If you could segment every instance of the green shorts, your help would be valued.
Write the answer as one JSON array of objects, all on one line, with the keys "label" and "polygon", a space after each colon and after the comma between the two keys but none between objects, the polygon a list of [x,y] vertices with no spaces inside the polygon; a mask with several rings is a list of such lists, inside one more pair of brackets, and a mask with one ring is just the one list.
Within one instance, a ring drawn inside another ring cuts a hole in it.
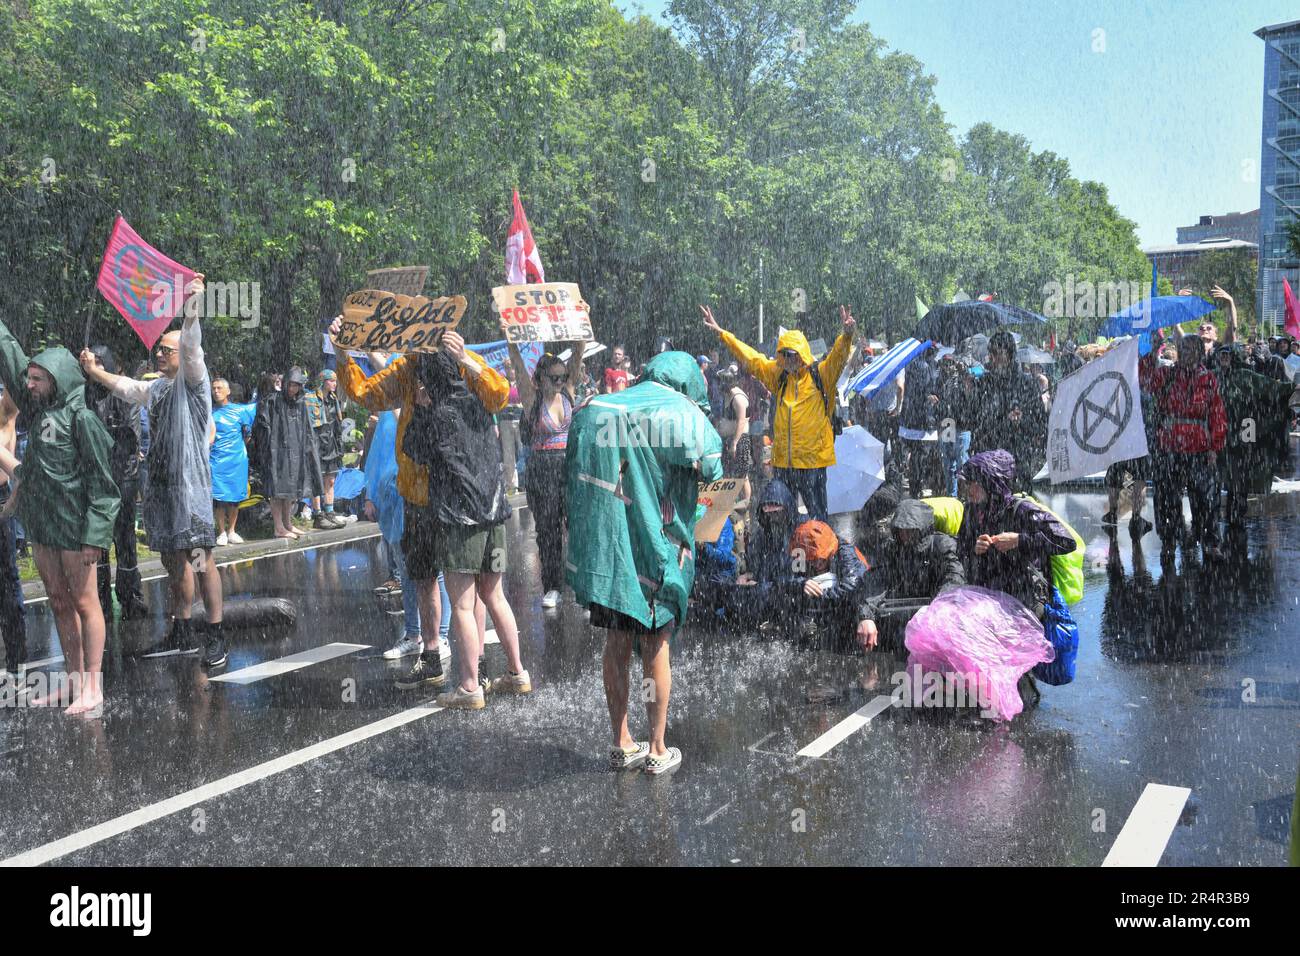
[{"label": "green shorts", "polygon": [[503,573],[506,569],[506,540],[504,523],[489,525],[454,525],[440,522],[434,535],[434,564],[445,573],[477,574],[482,573]]}]

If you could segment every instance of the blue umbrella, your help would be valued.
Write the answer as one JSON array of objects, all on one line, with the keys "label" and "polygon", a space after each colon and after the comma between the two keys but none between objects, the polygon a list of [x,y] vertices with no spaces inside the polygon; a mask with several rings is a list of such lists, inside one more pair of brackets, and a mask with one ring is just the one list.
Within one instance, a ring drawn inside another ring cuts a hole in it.
[{"label": "blue umbrella", "polygon": [[973,300],[959,302],[936,306],[930,310],[920,322],[913,337],[923,341],[928,339],[938,343],[955,345],[962,340],[995,327],[1011,324],[1038,323],[1046,324],[1046,318],[1029,310],[1003,303]]},{"label": "blue umbrella", "polygon": [[1099,334],[1107,338],[1142,334],[1184,322],[1192,322],[1215,310],[1215,306],[1196,296],[1167,295],[1144,299],[1111,316],[1101,328]]}]

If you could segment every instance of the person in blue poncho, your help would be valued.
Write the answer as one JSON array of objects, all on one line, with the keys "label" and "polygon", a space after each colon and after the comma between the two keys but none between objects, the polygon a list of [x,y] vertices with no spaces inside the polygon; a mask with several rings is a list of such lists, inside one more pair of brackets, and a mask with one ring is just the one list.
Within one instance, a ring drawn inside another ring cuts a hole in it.
[{"label": "person in blue poncho", "polygon": [[214,514],[218,530],[217,546],[243,543],[243,539],[236,531],[239,506],[248,496],[249,460],[245,441],[246,431],[252,429],[256,416],[256,403],[242,404],[229,402],[230,386],[226,379],[218,378],[211,382],[214,430],[210,452]]},{"label": "person in blue poncho", "polygon": [[[697,363],[687,352],[664,351],[648,362],[638,385],[620,392],[597,397],[573,414],[567,448],[567,495],[569,522],[568,580],[578,602],[590,608],[592,625],[608,629],[603,662],[604,685],[613,733],[610,762],[616,770],[643,766],[648,773],[662,773],[681,764],[681,750],[664,746],[671,680],[668,639],[674,627],[684,621],[695,572],[694,539],[699,483],[721,478],[721,439],[708,420],[708,390]],[[651,740],[635,742],[627,725],[630,658],[634,641],[640,640]]]}]

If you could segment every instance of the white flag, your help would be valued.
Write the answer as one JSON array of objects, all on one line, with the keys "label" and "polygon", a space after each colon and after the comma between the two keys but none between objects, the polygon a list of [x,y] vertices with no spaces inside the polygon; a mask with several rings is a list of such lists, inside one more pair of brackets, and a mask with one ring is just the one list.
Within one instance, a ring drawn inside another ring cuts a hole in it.
[{"label": "white flag", "polygon": [[1144,457],[1148,451],[1137,373],[1138,339],[1132,338],[1100,358],[1091,362],[1059,383],[1049,417],[1048,456],[1050,479],[1053,484],[1097,473],[1116,461]]}]

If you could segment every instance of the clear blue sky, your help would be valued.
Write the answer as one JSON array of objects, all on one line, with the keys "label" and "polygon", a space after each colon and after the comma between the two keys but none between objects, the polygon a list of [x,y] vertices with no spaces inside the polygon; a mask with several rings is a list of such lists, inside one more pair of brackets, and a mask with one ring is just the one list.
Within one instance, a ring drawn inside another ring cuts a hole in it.
[{"label": "clear blue sky", "polygon": [[[1200,215],[1252,210],[1258,207],[1264,42],[1252,34],[1259,27],[1300,18],[1298,0],[1022,0],[877,0],[859,3],[853,19],[865,22],[893,48],[914,55],[938,81],[935,95],[958,136],[980,120],[1027,137],[1035,150],[1050,150],[1068,159],[1076,177],[1104,182],[1120,212],[1137,223],[1142,245],[1174,243],[1176,226],[1195,223]],[[639,8],[661,19],[667,0],[615,0],[625,12]],[[1104,30],[1105,52],[1093,52],[1095,29]]]}]

